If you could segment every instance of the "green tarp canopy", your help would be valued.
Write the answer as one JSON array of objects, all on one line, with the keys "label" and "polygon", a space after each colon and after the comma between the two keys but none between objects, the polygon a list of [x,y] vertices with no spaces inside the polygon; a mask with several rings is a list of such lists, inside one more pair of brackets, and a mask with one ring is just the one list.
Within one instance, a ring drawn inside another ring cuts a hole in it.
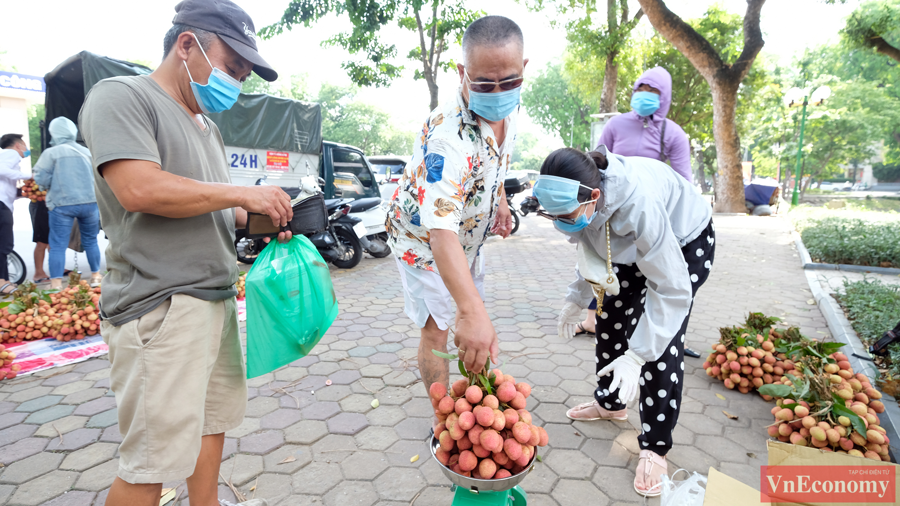
[{"label": "green tarp canopy", "polygon": [[[320,153],[322,140],[321,127],[321,109],[319,104],[304,102],[262,94],[242,94],[230,111],[209,115],[221,131],[226,146],[315,154]],[[52,119],[63,115],[76,123],[87,91],[100,80],[117,76],[148,75],[152,70],[141,65],[106,57],[83,51],[67,59],[44,77],[46,85],[45,105],[44,150],[49,146],[50,137],[46,129]]]}]

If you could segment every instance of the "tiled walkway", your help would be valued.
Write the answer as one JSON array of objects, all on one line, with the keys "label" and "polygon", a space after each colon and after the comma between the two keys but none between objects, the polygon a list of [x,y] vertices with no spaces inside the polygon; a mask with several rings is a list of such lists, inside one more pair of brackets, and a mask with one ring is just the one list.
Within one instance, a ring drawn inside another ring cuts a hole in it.
[{"label": "tiled walkway", "polygon": [[[367,260],[351,271],[333,271],[341,308],[340,317],[312,355],[272,374],[252,380],[245,423],[227,435],[222,475],[247,496],[267,497],[272,504],[346,506],[419,506],[450,505],[450,489],[424,442],[430,427],[431,406],[416,373],[417,331],[402,312],[403,302],[394,259]],[[529,495],[529,506],[574,506],[641,503],[631,486],[637,461],[637,411],[631,410],[629,422],[571,422],[564,416],[567,408],[591,399],[594,365],[593,338],[558,339],[555,320],[574,266],[574,248],[544,220],[529,215],[516,235],[508,240],[492,239],[487,247],[487,304],[500,338],[504,372],[535,385],[528,407],[550,435],[550,446],[542,453],[543,460],[522,484]],[[115,403],[108,388],[108,361],[96,359],[71,367],[0,383],[0,498],[0,505],[101,505],[117,468],[117,430]],[[739,323],[751,309],[782,317],[811,336],[827,333],[826,323],[814,305],[790,237],[777,218],[717,217],[717,256],[712,276],[698,294],[687,343],[700,351],[719,338],[717,327]],[[680,467],[706,474],[710,465],[758,488],[759,466],[765,463],[765,424],[770,423],[769,405],[754,395],[742,395],[710,380],[700,368],[701,359],[688,359],[681,415],[670,457],[670,472]],[[235,500],[224,483],[219,497]],[[722,410],[738,416],[736,420],[727,419]],[[381,405],[371,408],[374,397]]]}]

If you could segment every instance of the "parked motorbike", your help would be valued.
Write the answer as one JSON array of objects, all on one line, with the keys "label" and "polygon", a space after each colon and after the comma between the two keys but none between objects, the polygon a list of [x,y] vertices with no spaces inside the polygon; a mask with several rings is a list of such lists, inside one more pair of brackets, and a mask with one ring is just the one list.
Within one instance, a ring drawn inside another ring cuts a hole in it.
[{"label": "parked motorbike", "polygon": [[[308,237],[325,261],[331,263],[340,268],[348,269],[357,266],[361,260],[363,248],[361,239],[365,239],[366,230],[360,218],[349,216],[352,199],[341,199],[321,200],[318,177],[308,176],[302,179],[300,188],[285,189],[298,204],[294,205],[295,219],[305,200],[311,204],[309,216],[314,218],[323,214],[328,216],[324,226],[310,227],[301,226],[304,236]],[[273,235],[249,233],[250,225],[249,228],[237,230],[235,244],[238,260],[243,263],[252,264],[266,245],[265,238]],[[258,185],[266,184],[263,178],[257,181]],[[312,199],[306,200],[309,197],[318,197]]]},{"label": "parked motorbike", "polygon": [[[525,216],[530,212],[536,212],[537,209],[533,209],[529,199],[534,199],[535,204],[537,201],[532,197],[526,197],[526,201],[521,208],[517,210],[513,204],[513,196],[526,190],[531,187],[530,181],[525,177],[509,176],[504,181],[504,189],[508,206],[510,210],[513,220],[513,228],[510,235],[514,234],[518,229],[520,225],[520,221],[519,214]],[[529,203],[529,207],[525,208],[525,203]]]}]

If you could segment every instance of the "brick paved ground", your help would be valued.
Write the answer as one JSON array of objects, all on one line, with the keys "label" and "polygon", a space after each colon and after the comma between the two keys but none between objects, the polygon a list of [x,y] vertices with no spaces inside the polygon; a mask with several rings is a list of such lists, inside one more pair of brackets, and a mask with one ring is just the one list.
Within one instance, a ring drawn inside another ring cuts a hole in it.
[{"label": "brick paved ground", "polygon": [[[355,270],[333,272],[342,314],[312,355],[272,374],[250,381],[250,400],[244,425],[228,433],[221,474],[242,492],[286,505],[393,506],[450,504],[451,492],[424,441],[429,432],[431,407],[414,367],[419,334],[402,312],[403,300],[393,259],[367,259]],[[544,460],[523,482],[531,506],[640,504],[631,484],[637,460],[637,411],[631,410],[629,422],[569,422],[565,409],[591,399],[594,365],[593,338],[558,339],[555,319],[574,266],[574,249],[545,221],[530,215],[514,238],[488,244],[487,304],[500,337],[505,372],[535,385],[528,407],[550,433],[551,445],[542,452]],[[108,388],[108,362],[103,358],[0,384],[0,503],[23,505],[101,505],[116,471],[118,434],[114,399]],[[776,218],[717,217],[718,250],[713,274],[697,296],[688,342],[699,351],[717,339],[717,327],[737,323],[751,310],[781,316],[811,336],[827,332],[826,323],[810,300],[807,282],[782,221]],[[706,474],[710,465],[756,487],[760,466],[765,463],[765,424],[771,420],[769,405],[755,395],[742,395],[711,381],[699,367],[701,360],[688,359],[681,416],[670,456],[670,472],[680,467]],[[235,500],[223,483],[220,497]],[[377,397],[381,406],[373,410],[370,402]],[[722,410],[739,416],[728,420]]]}]

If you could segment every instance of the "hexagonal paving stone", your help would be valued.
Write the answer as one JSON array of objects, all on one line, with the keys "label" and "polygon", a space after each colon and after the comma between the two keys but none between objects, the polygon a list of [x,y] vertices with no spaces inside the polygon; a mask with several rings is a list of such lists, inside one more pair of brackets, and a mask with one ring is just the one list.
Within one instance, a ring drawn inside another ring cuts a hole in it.
[{"label": "hexagonal paving stone", "polygon": [[380,352],[368,357],[368,358],[371,363],[376,364],[391,364],[399,360],[398,359],[397,355],[393,353],[388,353]]},{"label": "hexagonal paving stone", "polygon": [[114,397],[103,397],[87,402],[78,406],[73,414],[83,416],[93,416],[102,412],[116,407],[116,403]]},{"label": "hexagonal paving stone", "polygon": [[[384,452],[388,459],[390,467],[407,467],[418,468],[425,462],[431,459],[429,446],[424,439],[422,440],[402,440],[392,445],[388,451]],[[420,458],[415,462],[411,462],[411,458],[418,454]]]},{"label": "hexagonal paving stone", "polygon": [[384,451],[400,439],[394,429],[390,427],[384,427],[372,426],[366,428],[355,437],[359,449]]},{"label": "hexagonal paving stone", "polygon": [[53,470],[56,469],[64,455],[45,452],[43,452],[15,462],[7,466],[0,477],[0,482],[4,483],[21,484]]},{"label": "hexagonal paving stone", "polygon": [[60,395],[65,396],[89,389],[94,385],[95,381],[78,381],[59,386],[51,392],[54,395]]},{"label": "hexagonal paving stone", "polygon": [[75,452],[69,454],[59,467],[64,470],[83,471],[101,463],[111,459],[115,454],[118,448],[118,444],[108,443],[95,443]]},{"label": "hexagonal paving stone", "polygon": [[358,450],[355,440],[352,436],[345,435],[329,434],[312,446],[314,461],[322,461],[340,463],[345,459]]},{"label": "hexagonal paving stone", "polygon": [[280,408],[264,416],[260,420],[260,427],[266,429],[283,429],[297,422],[302,418],[299,410]]},{"label": "hexagonal paving stone", "polygon": [[384,499],[400,501],[412,501],[413,497],[423,489],[427,485],[421,473],[416,469],[394,467],[387,470],[381,476],[375,483],[380,498]]},{"label": "hexagonal paving stone", "polygon": [[68,373],[52,377],[45,380],[42,383],[43,386],[52,387],[56,387],[81,380],[83,378],[83,374],[75,373]]},{"label": "hexagonal paving stone", "polygon": [[328,376],[340,370],[340,366],[333,362],[318,362],[308,368],[310,374],[318,375],[323,376]]},{"label": "hexagonal paving stone", "polygon": [[360,372],[355,370],[340,370],[330,375],[329,378],[332,382],[333,385],[348,385],[361,378],[362,376]]},{"label": "hexagonal paving stone", "polygon": [[350,349],[347,353],[352,357],[360,357],[364,358],[369,357],[377,353],[376,347],[360,346]]},{"label": "hexagonal paving stone", "polygon": [[326,401],[337,402],[351,395],[353,391],[348,385],[332,385],[316,390],[316,398],[318,402]]},{"label": "hexagonal paving stone", "polygon": [[2,458],[4,464],[10,464],[36,454],[44,450],[48,443],[48,440],[43,438],[24,438],[4,447],[0,448],[0,458]]},{"label": "hexagonal paving stone", "polygon": [[282,431],[271,430],[241,438],[239,444],[240,451],[243,453],[258,454],[266,454],[284,443],[284,437]]},{"label": "hexagonal paving stone", "polygon": [[231,430],[226,432],[226,436],[232,438],[240,438],[253,433],[260,429],[261,425],[260,419],[256,418],[245,417],[239,426]]},{"label": "hexagonal paving stone", "polygon": [[64,418],[45,423],[34,434],[35,436],[46,437],[58,436],[60,432],[66,434],[73,431],[73,430],[82,428],[89,419],[85,416],[79,416],[71,415]]},{"label": "hexagonal paving stone", "polygon": [[0,415],[0,429],[4,429],[11,426],[16,425],[22,422],[28,416],[28,413],[21,413],[11,412]]},{"label": "hexagonal paving stone", "polygon": [[289,427],[283,431],[285,439],[288,443],[295,443],[308,445],[314,443],[328,434],[327,424],[321,421],[307,420],[303,420]]},{"label": "hexagonal paving stone", "polygon": [[402,439],[423,440],[431,433],[432,427],[431,419],[423,418],[407,418],[395,426],[396,432]]},{"label": "hexagonal paving stone", "polygon": [[592,481],[599,489],[611,499],[615,501],[634,501],[641,497],[635,492],[633,483],[635,479],[635,474],[634,470],[621,468],[609,467],[599,467],[594,476]]},{"label": "hexagonal paving stone", "polygon": [[263,462],[263,457],[255,455],[236,454],[231,458],[225,461],[221,464],[220,471],[221,476],[218,483],[223,483],[222,477],[230,481],[236,486],[240,486],[248,482],[263,472],[264,467]]},{"label": "hexagonal paving stone", "polygon": [[580,451],[554,449],[544,461],[555,473],[566,478],[581,479],[585,479],[589,478],[593,475],[595,467],[595,463]]},{"label": "hexagonal paving stone", "polygon": [[389,366],[381,364],[371,364],[361,368],[359,372],[361,373],[363,377],[380,378],[392,372],[394,370]]},{"label": "hexagonal paving stone", "polygon": [[702,436],[697,438],[695,445],[698,449],[704,452],[720,462],[728,462],[740,464],[745,464],[748,460],[747,454],[742,448],[726,438],[718,436]]},{"label": "hexagonal paving stone", "polygon": [[432,417],[434,414],[434,409],[428,397],[419,397],[411,400],[403,405],[403,408],[407,415],[413,417]]},{"label": "hexagonal paving stone", "polygon": [[43,506],[91,506],[96,498],[97,494],[93,492],[83,491],[77,491],[71,490],[56,498],[44,504]]},{"label": "hexagonal paving stone", "polygon": [[36,431],[37,427],[33,425],[21,424],[19,425],[15,425],[6,429],[0,430],[0,447],[13,443],[21,439],[29,437]]},{"label": "hexagonal paving stone", "polygon": [[566,415],[567,408],[563,404],[541,403],[537,408],[532,411],[533,415],[536,415],[546,422],[557,423],[570,423],[570,419]]},{"label": "hexagonal paving stone", "polygon": [[559,476],[547,465],[545,460],[545,463],[536,465],[533,470],[528,474],[527,479],[522,481],[521,486],[529,495],[534,492],[539,493],[550,493]]},{"label": "hexagonal paving stone", "polygon": [[36,506],[44,503],[68,490],[78,477],[78,473],[63,471],[53,471],[49,473],[28,482],[18,487],[18,488],[11,498],[10,503],[28,506]]},{"label": "hexagonal paving stone", "polygon": [[111,486],[116,477],[118,469],[118,459],[114,459],[89,469],[83,472],[73,488],[77,489],[98,492]]},{"label": "hexagonal paving stone", "polygon": [[336,463],[312,462],[303,469],[302,472],[295,474],[292,482],[292,487],[295,494],[307,494],[320,495],[324,494],[339,484],[342,480],[342,476],[340,466]]},{"label": "hexagonal paving stone", "polygon": [[118,425],[113,425],[113,426],[106,428],[103,432],[100,438],[100,441],[107,442],[118,443],[122,443],[123,438],[119,430]]},{"label": "hexagonal paving stone", "polygon": [[65,434],[61,442],[59,437],[52,439],[47,447],[49,451],[72,450],[77,450],[97,441],[101,433],[101,429],[95,429],[84,428],[77,429],[67,434]]},{"label": "hexagonal paving stone", "polygon": [[723,430],[723,425],[702,414],[684,413],[680,413],[678,423],[687,427],[696,434],[713,435],[721,435]]},{"label": "hexagonal paving stone", "polygon": [[590,439],[584,443],[580,451],[588,456],[601,466],[610,467],[627,467],[632,455],[625,447],[611,440],[606,440]]},{"label": "hexagonal paving stone", "polygon": [[326,420],[340,412],[340,406],[335,402],[318,402],[303,409],[301,412],[303,419],[310,420]]},{"label": "hexagonal paving stone", "polygon": [[[249,498],[256,494],[256,497],[279,498],[283,498],[289,496],[292,492],[291,477],[286,475],[269,473],[262,473],[251,483],[249,482],[241,488],[242,493]],[[254,487],[253,491],[249,490]]]},{"label": "hexagonal paving stone", "polygon": [[118,421],[116,408],[95,415],[88,420],[85,426],[89,428],[106,428],[117,423]]},{"label": "hexagonal paving stone", "polygon": [[[367,482],[360,482],[346,481],[341,483],[327,493],[323,498],[324,506],[344,506],[348,505],[371,506],[378,501],[378,496],[373,485]],[[426,501],[422,504],[428,504]]]},{"label": "hexagonal paving stone", "polygon": [[21,412],[25,412],[29,413],[41,410],[57,404],[63,399],[63,396],[57,395],[49,395],[41,397],[24,402],[17,407],[14,411]]},{"label": "hexagonal paving stone", "polygon": [[63,417],[70,415],[75,411],[75,406],[67,405],[55,405],[32,413],[25,419],[25,423],[35,424],[39,425],[56,420]]},{"label": "hexagonal paving stone", "polygon": [[578,449],[585,440],[585,437],[576,435],[572,425],[566,424],[544,424],[543,427],[547,432],[553,448],[572,449]]},{"label": "hexagonal paving stone", "polygon": [[6,400],[12,402],[25,402],[51,393],[53,388],[33,386],[35,387],[26,388],[11,394]]},{"label": "hexagonal paving stone", "polygon": [[557,501],[560,506],[583,506],[587,504],[602,506],[609,504],[609,499],[590,482],[577,480],[561,479],[557,484],[551,495]]},{"label": "hexagonal paving stone", "polygon": [[264,465],[266,472],[285,474],[292,474],[311,462],[312,460],[312,452],[310,447],[306,446],[290,445],[286,445],[270,453],[264,457]]},{"label": "hexagonal paving stone", "polygon": [[371,425],[388,426],[394,426],[404,419],[406,415],[402,408],[395,406],[388,406],[382,405],[366,414],[367,419]]},{"label": "hexagonal paving stone", "polygon": [[279,381],[288,382],[292,382],[303,378],[307,376],[308,372],[305,368],[299,367],[288,367],[286,366],[275,372],[275,379]]},{"label": "hexagonal paving stone", "polygon": [[328,429],[330,433],[352,435],[356,434],[368,425],[368,421],[364,415],[357,413],[341,413],[327,420]]},{"label": "hexagonal paving stone", "polygon": [[83,390],[66,396],[61,402],[62,404],[79,405],[84,403],[104,396],[107,391],[105,388],[90,388],[92,389]]},{"label": "hexagonal paving stone", "polygon": [[359,451],[349,456],[340,464],[345,478],[349,480],[373,480],[389,466],[386,458],[381,452],[367,451]]},{"label": "hexagonal paving stone", "polygon": [[344,412],[365,413],[373,409],[371,404],[374,399],[373,395],[359,394],[353,394],[343,399],[339,403],[342,411]]},{"label": "hexagonal paving stone", "polygon": [[248,401],[245,417],[249,417],[258,418],[274,411],[279,408],[279,400],[271,397],[256,397]]}]

